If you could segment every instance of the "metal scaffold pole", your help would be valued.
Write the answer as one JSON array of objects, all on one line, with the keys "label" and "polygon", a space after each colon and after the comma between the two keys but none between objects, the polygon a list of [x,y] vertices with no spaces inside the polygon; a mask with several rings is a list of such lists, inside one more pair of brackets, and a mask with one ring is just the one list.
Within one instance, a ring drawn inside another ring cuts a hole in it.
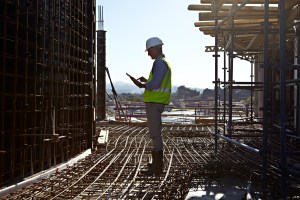
[{"label": "metal scaffold pole", "polygon": [[281,169],[281,199],[286,199],[288,191],[287,190],[287,165],[286,142],[286,70],[287,66],[286,55],[286,21],[285,0],[280,0],[278,7],[279,7],[279,24],[280,24],[279,28],[280,42],[279,40],[280,60],[280,130],[281,152],[281,163],[280,161]]},{"label": "metal scaffold pole", "polygon": [[215,130],[215,154],[217,153],[218,149],[218,135],[217,137],[218,131],[218,96],[219,96],[218,93],[219,82],[218,77],[218,56],[219,58],[218,49],[218,36],[219,32],[217,27],[218,23],[217,14],[219,12],[216,12],[216,16],[215,23],[216,26],[215,31],[215,52],[214,56],[215,60],[215,87],[214,85],[215,93],[215,104],[214,108],[215,110],[215,114],[214,118],[215,118],[214,124]]},{"label": "metal scaffold pole", "polygon": [[[295,25],[295,32],[296,36],[295,41],[295,55],[294,64],[299,66],[294,70],[294,79],[300,79],[300,71],[299,67],[300,63],[300,22],[299,20],[297,25]],[[298,81],[297,84],[294,89],[295,93],[295,117],[294,122],[295,126],[296,136],[300,137],[300,84]]]},{"label": "metal scaffold pole", "polygon": [[270,77],[269,68],[269,0],[265,0],[264,9],[264,55],[264,62],[263,66],[264,72],[264,95],[263,100],[264,98],[263,105],[263,141],[262,158],[263,156],[262,163],[262,173],[263,191],[263,195],[266,196],[267,174],[267,156],[268,142],[267,144],[268,139],[269,123],[270,119],[269,112],[270,103],[269,88],[269,75]]}]

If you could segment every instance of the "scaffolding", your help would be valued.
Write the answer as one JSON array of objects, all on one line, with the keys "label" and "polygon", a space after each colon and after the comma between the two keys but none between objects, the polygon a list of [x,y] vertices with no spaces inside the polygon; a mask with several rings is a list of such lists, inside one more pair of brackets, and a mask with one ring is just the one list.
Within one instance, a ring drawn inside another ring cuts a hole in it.
[{"label": "scaffolding", "polygon": [[[215,44],[206,48],[206,52],[214,52],[215,68],[215,77],[214,81],[215,87],[215,152],[218,152],[220,138],[232,143],[237,142],[236,137],[247,139],[245,135],[254,134],[249,128],[256,126],[255,137],[262,143],[257,147],[249,150],[260,155],[261,169],[262,191],[264,198],[274,197],[274,193],[279,192],[280,199],[284,199],[294,197],[295,191],[299,190],[300,180],[299,157],[300,135],[299,128],[300,124],[299,89],[299,39],[300,5],[299,1],[294,0],[201,0],[199,5],[189,5],[188,9],[192,11],[199,11],[199,21],[194,24],[202,32],[215,38]],[[251,90],[250,118],[242,121],[235,121],[232,116],[233,105],[232,100],[232,94],[237,89]],[[235,82],[233,73],[234,63],[234,57],[249,61],[251,65],[251,82]],[[221,84],[224,89],[225,102],[223,106],[224,116],[221,121],[218,117],[221,106],[217,103],[219,93],[218,89]],[[223,81],[220,81],[218,73],[220,52],[224,53]],[[280,185],[280,190],[272,188],[271,183]],[[274,174],[269,172],[274,168],[278,171]],[[237,131],[235,127],[240,127]]]},{"label": "scaffolding", "polygon": [[73,0],[29,0],[25,1],[13,0],[0,0],[0,7],[0,96],[1,100],[0,123],[1,128],[0,143],[0,187],[12,184],[41,171],[50,168],[70,159],[87,149],[92,147],[92,138],[95,128],[94,116],[95,96],[94,92],[95,76],[94,56],[95,48],[95,1]]}]

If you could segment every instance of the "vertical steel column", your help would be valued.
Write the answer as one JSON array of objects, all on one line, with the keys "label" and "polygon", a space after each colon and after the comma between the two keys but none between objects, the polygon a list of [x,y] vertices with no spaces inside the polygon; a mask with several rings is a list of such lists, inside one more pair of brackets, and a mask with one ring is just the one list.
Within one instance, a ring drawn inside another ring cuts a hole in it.
[{"label": "vertical steel column", "polygon": [[[228,133],[230,137],[232,134],[232,106],[233,100],[232,102],[233,94],[233,67],[234,53],[233,55],[234,47],[234,32],[232,31],[230,35],[230,41],[229,58],[229,71],[228,69],[229,74],[228,78],[229,80],[229,84],[228,89],[229,87],[228,104],[229,108],[228,119]],[[231,29],[234,30],[234,16],[232,16],[231,19],[232,20]]]},{"label": "vertical steel column", "polygon": [[[4,34],[4,38],[0,38],[0,40],[3,44],[2,50],[0,47],[0,66],[1,64],[0,71],[0,121],[0,132],[1,130],[0,139],[0,187],[2,187],[5,168],[4,167],[4,159],[6,152],[4,144],[5,137],[4,120],[5,114],[4,110],[5,106],[5,99],[4,95],[5,91],[4,89],[5,87],[5,83],[4,78],[5,80],[5,75],[6,57],[4,56],[6,53],[6,37],[5,39],[6,34],[7,20],[2,18],[0,18],[1,25],[3,26],[2,31],[3,36]],[[3,11],[3,15],[6,16],[7,14],[7,4],[6,0],[4,0],[0,2],[0,6],[2,7]]]},{"label": "vertical steel column", "polygon": [[251,123],[253,120],[253,116],[254,118],[253,113],[253,90],[252,86],[253,88],[254,73],[254,66],[255,60],[254,62],[252,58],[251,63],[251,76],[250,74],[251,80],[251,92],[250,99],[251,97],[250,102],[250,113],[251,111],[250,115],[250,119]]},{"label": "vertical steel column", "polygon": [[[224,103],[223,107],[224,111],[223,109],[223,114],[224,126],[225,126],[226,116],[226,103],[227,105],[226,101],[227,97],[226,92],[226,77],[227,71],[226,73],[227,67],[226,54],[226,50],[224,47],[224,55],[223,53],[224,59],[223,57],[224,61],[223,59],[224,66],[223,71],[224,77],[223,81],[224,81],[223,91],[224,95],[223,105]],[[226,44],[224,44],[225,47]],[[225,43],[225,41],[223,42]],[[225,131],[225,127],[224,128]]]},{"label": "vertical steel column", "polygon": [[[29,38],[29,30],[28,28],[26,29],[25,46],[25,54],[26,52],[25,65],[26,70],[25,73],[25,79],[24,83],[25,87],[24,96],[24,105],[25,109],[22,111],[23,117],[24,122],[23,133],[30,133],[30,132],[27,127],[31,127],[30,126],[29,122],[27,125],[27,118],[30,118],[29,113],[30,112],[27,112],[29,94],[28,93],[28,85],[32,84],[28,81],[31,80],[28,76],[29,64],[29,58],[31,53],[29,49]],[[21,177],[23,178],[25,177],[26,165],[26,160],[27,160],[26,156],[26,152],[29,145],[28,146],[27,136],[22,136],[21,139],[21,145],[24,147],[19,147],[22,149],[21,158],[21,168],[22,166],[21,173]],[[30,9],[29,8],[29,4],[27,4],[26,9],[26,16],[21,16],[25,18],[26,18],[26,27],[27,27],[31,27],[29,23],[30,23],[29,18]],[[31,174],[33,174],[33,166],[31,163]]]},{"label": "vertical steel column", "polygon": [[106,104],[105,100],[106,94],[106,70],[105,72],[106,64],[106,31],[103,30],[103,7],[98,7],[99,12],[98,25],[99,30],[95,31],[97,32],[97,104],[96,106],[97,120],[104,120],[106,117]]},{"label": "vertical steel column", "polygon": [[218,56],[219,58],[218,51],[218,36],[219,32],[218,21],[217,9],[216,11],[215,28],[215,55],[214,53],[215,61],[215,121],[214,125],[215,131],[215,153],[217,153],[218,147],[218,135],[217,137],[218,131],[218,82],[219,84],[218,75]]},{"label": "vertical steel column", "polygon": [[[297,136],[300,136],[300,85],[298,81],[296,85],[294,88],[294,108],[295,106],[294,113],[294,126],[296,133]],[[299,22],[296,26],[295,24],[295,33],[294,52],[294,63],[295,65],[299,65],[300,63],[300,26]],[[294,79],[300,79],[300,71],[298,66],[294,71]]]},{"label": "vertical steel column", "polygon": [[90,101],[89,99],[88,103],[90,106],[90,110],[86,111],[93,114],[89,115],[88,116],[88,122],[90,123],[91,131],[90,135],[88,138],[88,148],[93,148],[93,137],[96,131],[95,113],[96,107],[95,109],[96,103],[96,76],[95,55],[95,51],[96,53],[95,46],[95,38],[96,26],[95,21],[96,21],[95,17],[96,9],[95,5],[96,1],[94,1],[90,3],[87,3],[88,8],[87,13],[88,17],[86,18],[86,22],[89,28],[87,30],[88,39],[86,48],[89,49],[88,54],[88,55],[90,62],[91,69],[89,69],[89,75],[88,80],[90,84],[89,91]]},{"label": "vertical steel column", "polygon": [[285,109],[286,103],[286,69],[287,65],[286,60],[286,17],[285,4],[285,0],[280,0],[278,5],[279,9],[279,14],[280,20],[279,18],[280,25],[279,29],[280,37],[280,42],[279,40],[280,48],[280,126],[281,154],[280,152],[281,160],[281,199],[286,199],[287,195],[287,169],[286,138],[286,107]]},{"label": "vertical steel column", "polygon": [[19,9],[20,5],[18,0],[16,3],[15,17],[16,16],[15,26],[14,45],[14,51],[13,70],[13,88],[11,92],[13,92],[13,94],[11,94],[13,98],[13,102],[12,119],[11,136],[10,157],[10,181],[13,181],[15,177],[16,173],[16,145],[16,137],[17,117],[18,112],[17,111],[17,93],[18,73],[18,50],[19,40],[18,36],[19,26]]},{"label": "vertical steel column", "polygon": [[44,148],[47,144],[45,140],[46,129],[47,125],[47,115],[45,114],[47,110],[47,96],[48,88],[46,84],[47,80],[46,79],[48,67],[47,62],[48,64],[48,51],[46,47],[47,46],[48,46],[48,33],[47,34],[48,29],[47,24],[48,26],[49,10],[49,6],[47,1],[41,3],[41,7],[39,9],[46,11],[47,9],[47,12],[43,12],[42,16],[42,20],[41,24],[39,28],[41,33],[40,38],[38,42],[39,45],[42,50],[41,54],[39,69],[37,70],[38,76],[39,85],[35,86],[37,87],[37,91],[36,96],[41,96],[40,99],[41,103],[40,114],[41,119],[38,119],[39,123],[38,124],[40,128],[41,140],[39,143],[39,146],[44,147],[40,150],[39,154],[39,158],[41,159],[40,166],[41,164],[41,169],[44,169],[47,164],[47,157],[46,153],[48,149]]},{"label": "vertical steel column", "polygon": [[[224,83],[223,94],[224,95],[223,100],[223,116],[224,130],[225,132],[226,123],[225,125],[226,121],[226,104],[227,106],[226,99],[227,98],[226,91],[227,93],[226,84],[226,76],[227,72],[226,69],[227,71],[226,61],[227,63],[226,58],[226,50],[224,47],[224,55],[223,53],[224,58],[222,59],[224,59],[223,63],[224,61],[224,66],[223,70],[224,80],[223,78]],[[226,45],[224,40],[224,46]]]},{"label": "vertical steel column", "polygon": [[263,107],[263,138],[262,159],[262,175],[263,189],[263,193],[264,197],[266,195],[267,177],[267,153],[268,145],[267,147],[268,133],[268,129],[269,113],[268,115],[270,99],[269,92],[269,0],[265,0],[264,9],[265,12],[264,17],[264,66],[263,64],[264,72],[264,91],[263,96],[264,94]]}]

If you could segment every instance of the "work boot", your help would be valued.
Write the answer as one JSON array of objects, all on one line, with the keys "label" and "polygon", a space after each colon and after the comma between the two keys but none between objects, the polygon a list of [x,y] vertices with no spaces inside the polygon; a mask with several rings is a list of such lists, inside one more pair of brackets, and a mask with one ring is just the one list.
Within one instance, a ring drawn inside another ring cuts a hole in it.
[{"label": "work boot", "polygon": [[163,171],[163,151],[152,151],[152,164],[148,163],[148,169],[149,170],[140,172],[145,175],[151,175],[155,174],[156,175],[160,175]]}]

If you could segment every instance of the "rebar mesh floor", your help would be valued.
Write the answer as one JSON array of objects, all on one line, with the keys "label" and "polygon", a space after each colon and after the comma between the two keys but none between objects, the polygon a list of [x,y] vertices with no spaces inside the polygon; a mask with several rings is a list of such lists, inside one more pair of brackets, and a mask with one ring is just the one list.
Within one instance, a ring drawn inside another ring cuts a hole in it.
[{"label": "rebar mesh floor", "polygon": [[[73,166],[61,171],[57,174],[4,197],[3,199],[124,199],[185,199],[189,191],[194,191],[200,188],[204,191],[213,187],[228,187],[222,177],[234,181],[239,178],[238,185],[231,185],[230,187],[238,188],[245,194],[250,193],[249,186],[251,186],[252,195],[259,195],[261,192],[261,160],[260,155],[251,153],[244,149],[220,140],[218,143],[218,151],[216,155],[215,150],[215,137],[210,133],[210,128],[203,126],[167,126],[163,128],[164,148],[164,172],[159,176],[146,176],[141,174],[141,170],[145,169],[148,162],[151,151],[151,145],[147,127],[122,124],[114,125],[106,124],[98,127],[98,130],[109,130],[108,139],[106,145],[99,145],[94,152]],[[246,140],[243,141],[259,148],[259,138]],[[269,176],[274,178],[278,177],[278,172],[275,166],[268,173]],[[299,186],[299,180],[295,180],[291,179],[296,191]],[[268,190],[274,190],[273,186],[269,185]]]}]

